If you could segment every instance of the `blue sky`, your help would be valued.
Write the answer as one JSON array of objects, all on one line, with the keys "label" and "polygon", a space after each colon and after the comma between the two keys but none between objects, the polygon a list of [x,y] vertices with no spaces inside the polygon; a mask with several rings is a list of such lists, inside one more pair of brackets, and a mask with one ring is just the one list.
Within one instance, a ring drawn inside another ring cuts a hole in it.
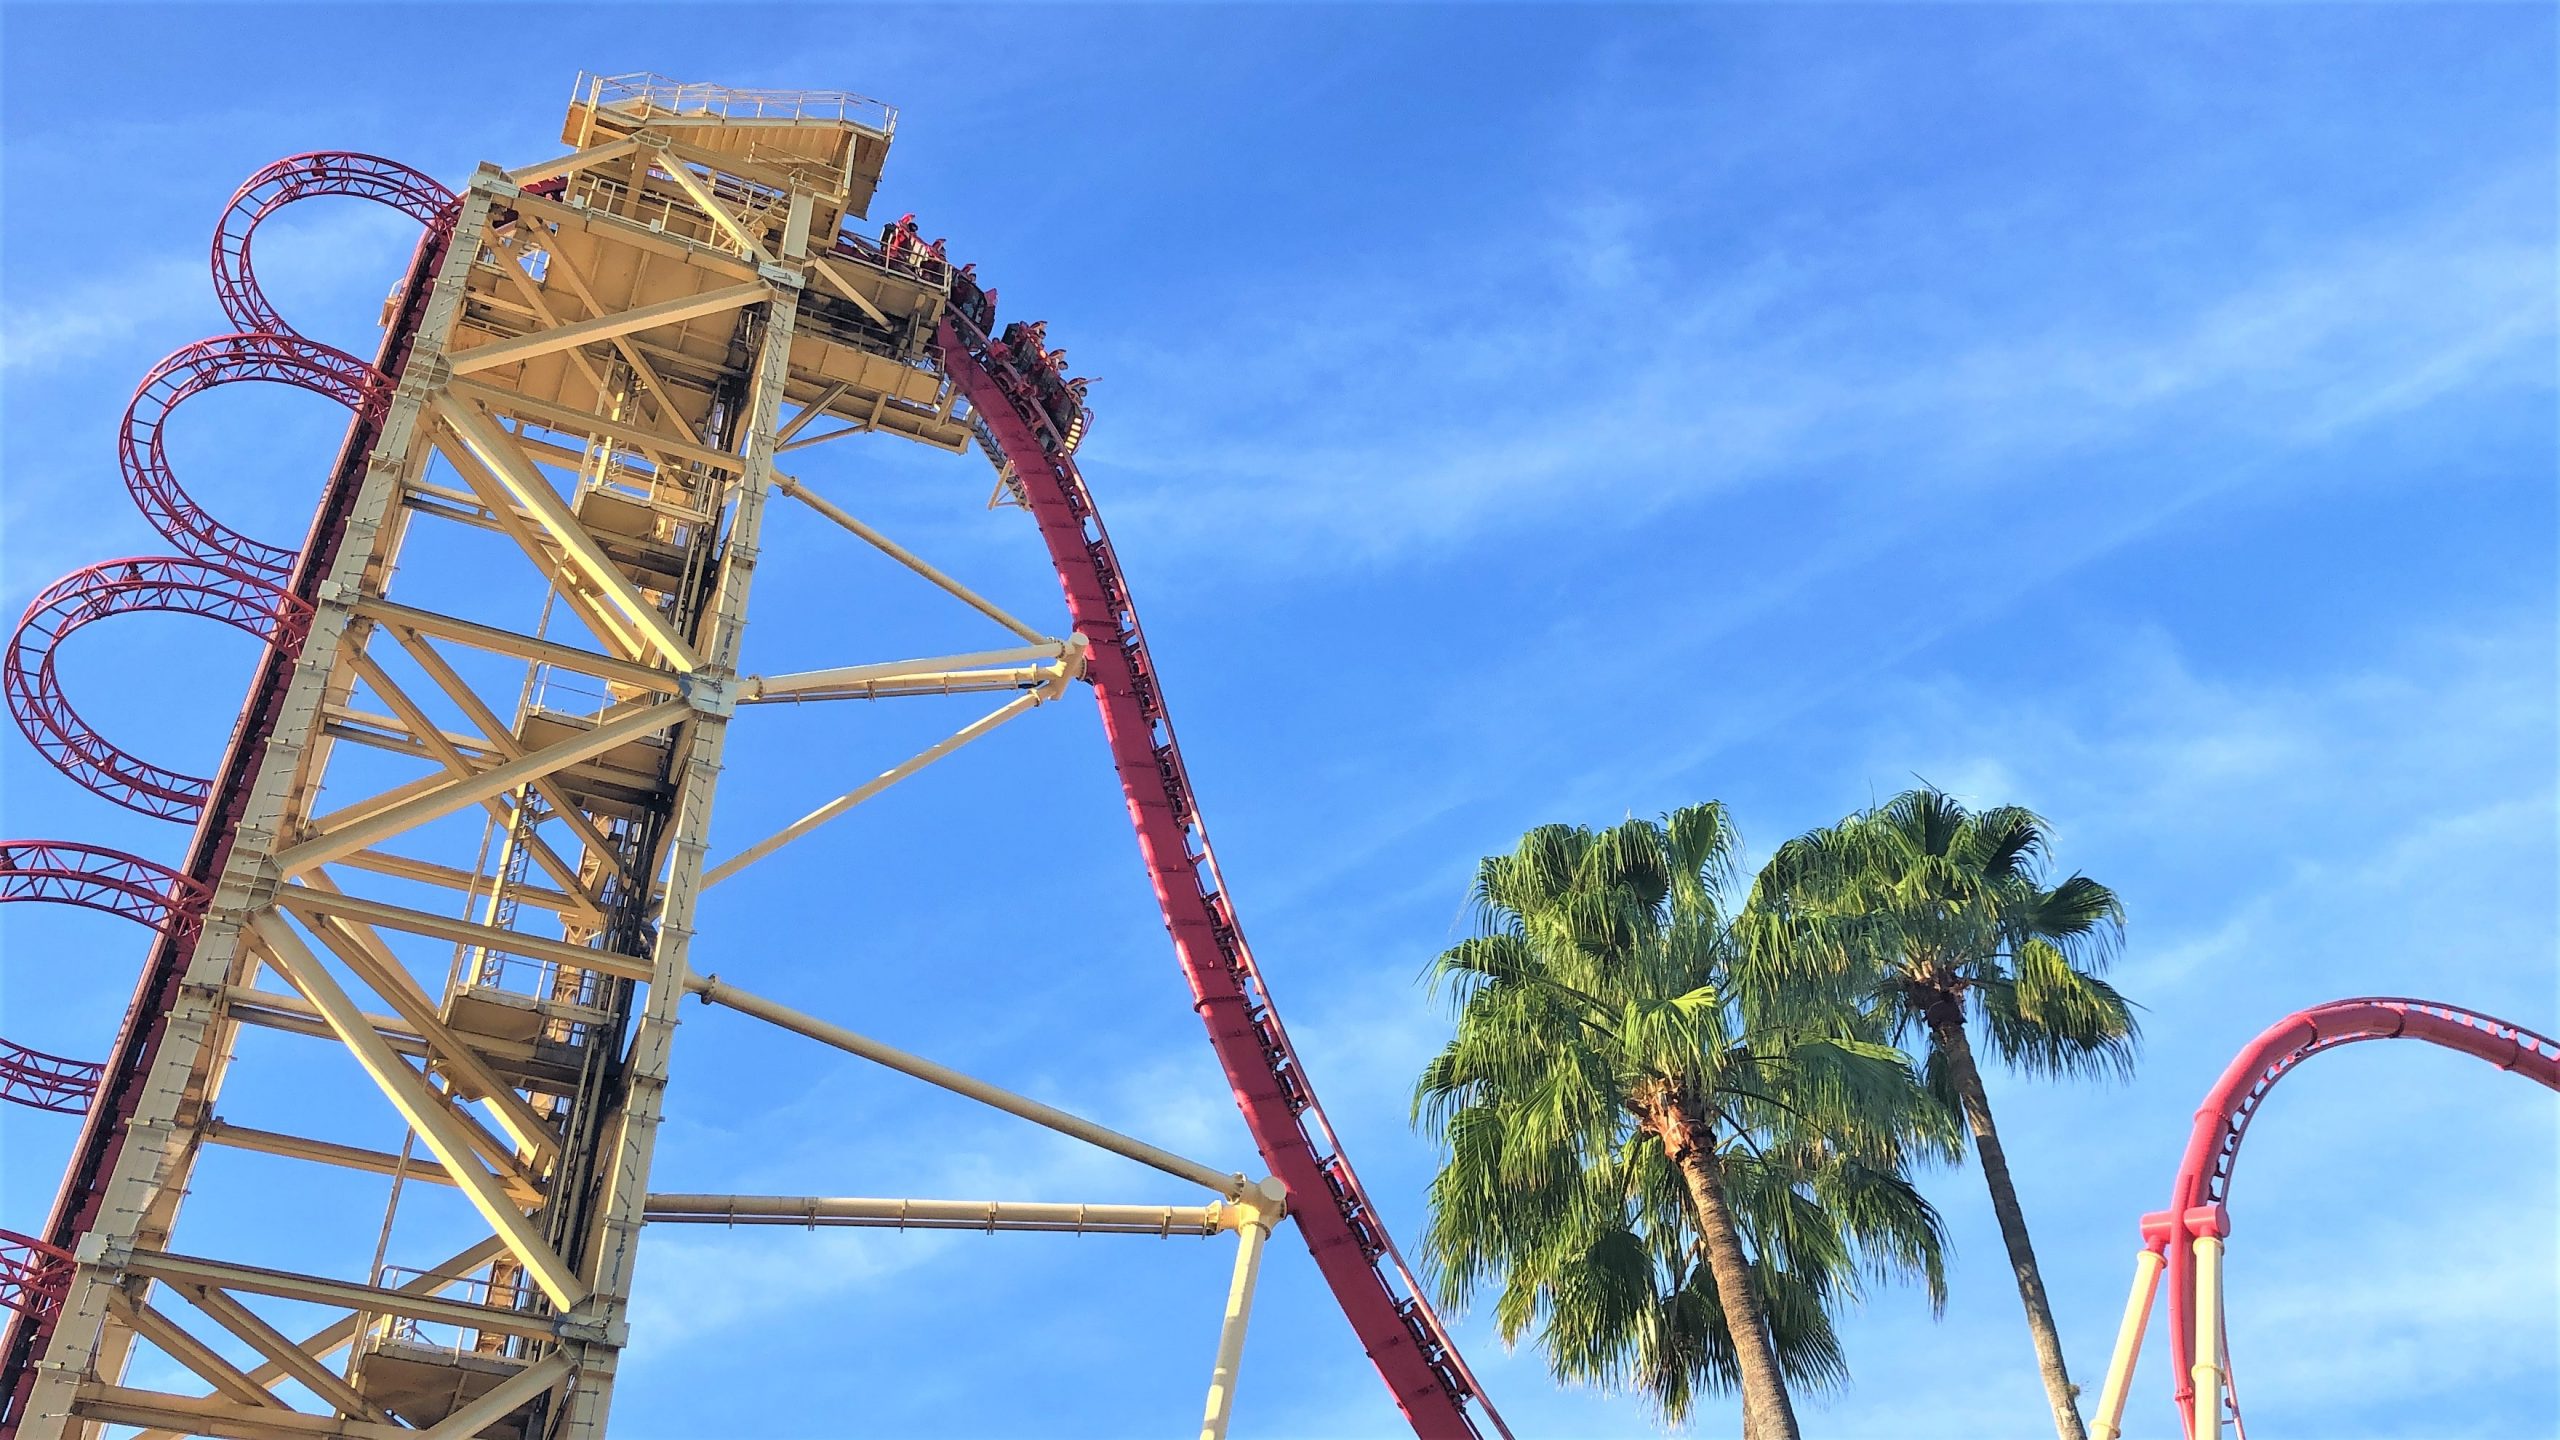
[{"label": "blue sky", "polygon": [[[2193,1104],[2236,1048],[2291,1007],[2360,992],[2433,995],[2552,1030],[2555,994],[2555,72],[2553,13],[2531,6],[804,10],[52,10],[0,11],[0,609],[81,562],[159,549],[116,482],[113,427],[130,387],[160,354],[221,327],[202,268],[210,226],[240,176],[314,147],[377,150],[445,176],[546,156],[578,69],[862,90],[904,112],[878,214],[915,211],[1102,380],[1085,468],[1117,535],[1244,918],[1339,1130],[1408,1242],[1434,1157],[1403,1119],[1411,1078],[1446,1028],[1415,976],[1457,932],[1470,867],[1530,826],[1727,800],[1758,851],[1922,777],[2050,816],[2064,861],[2119,888],[2131,913],[2120,983],[2149,1009],[2142,1072],[2122,1087],[1991,1081],[2076,1373],[2095,1391],[2143,1213],[2163,1203]],[[1047,709],[713,895],[696,965],[1217,1161],[1249,1154],[1180,992],[1086,707]],[[2548,1095],[2459,1057],[2375,1044],[2324,1057],[2277,1092],[2237,1179],[2230,1323],[2246,1410],[2266,1434],[2414,1437],[2544,1434],[2560,1410],[2560,1136]],[[909,1436],[1162,1434],[1196,1414],[1227,1257],[1223,1244],[701,1231],[652,1236],[616,1433]],[[688,1008],[659,1189],[1173,1201],[1168,1186],[725,1016]],[[1844,1437],[2036,1436],[2041,1396],[1978,1176],[1931,1175],[1958,1253],[1946,1317],[1889,1288],[1846,1322],[1853,1389],[1807,1408],[1811,1433]],[[247,671],[245,640],[148,618],[89,633],[64,660],[84,712],[155,759],[209,766]],[[807,523],[778,536],[758,597],[760,669],[974,644],[980,633]],[[975,460],[822,447],[801,475],[1032,616],[1059,613],[1026,523],[986,512]],[[1246,1364],[1240,1435],[1388,1436],[1393,1416],[1301,1254],[1275,1250]],[[172,447],[194,493],[264,539],[298,535],[343,418],[310,396],[230,393],[189,406]],[[737,748],[716,836],[739,843],[871,773],[963,710],[775,716]],[[5,922],[5,1034],[56,1051],[99,1051],[142,950],[114,921],[12,909]],[[259,243],[271,295],[307,331],[359,349],[411,233],[353,203],[306,205]],[[309,1042],[260,1036],[235,1074],[231,1118],[396,1147],[396,1121]],[[0,746],[6,830],[179,855],[183,835],[87,797],[13,741]],[[1557,1389],[1474,1319],[1470,1355],[1522,1435],[1646,1435],[1638,1403]],[[189,1201],[195,1246],[294,1260],[243,1193],[292,1172],[237,1156]],[[0,1225],[38,1225],[72,1123],[9,1111]],[[381,1215],[373,1183],[277,1205],[360,1269]],[[2172,1433],[2156,1345],[2129,1433]],[[436,1259],[431,1220],[391,1258]]]}]

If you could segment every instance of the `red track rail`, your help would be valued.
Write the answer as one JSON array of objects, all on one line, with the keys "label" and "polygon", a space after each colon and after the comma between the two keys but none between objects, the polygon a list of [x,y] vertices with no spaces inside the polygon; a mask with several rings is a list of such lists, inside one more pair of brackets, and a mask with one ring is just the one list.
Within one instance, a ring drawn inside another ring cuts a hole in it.
[{"label": "red track rail", "polygon": [[1139,620],[1103,523],[1072,459],[1043,446],[1034,428],[1051,429],[1017,386],[1003,384],[990,365],[985,324],[992,308],[962,319],[970,334],[945,320],[937,337],[946,371],[969,400],[1000,472],[1010,464],[1056,568],[1074,627],[1091,644],[1086,666],[1144,861],[1183,972],[1241,1113],[1265,1162],[1287,1187],[1296,1224],[1356,1334],[1418,1436],[1478,1437],[1477,1412],[1500,1435],[1509,1437],[1383,1227],[1320,1108],[1236,921],[1188,780]]},{"label": "red track rail", "polygon": [[191,822],[200,816],[211,782],[140,759],[108,739],[81,717],[62,692],[56,666],[60,643],[81,628],[116,615],[143,612],[192,614],[218,620],[268,643],[298,643],[310,610],[264,576],[243,570],[175,557],[133,557],[92,566],[59,580],[36,596],[0,659],[0,684],[13,717],[40,755],[76,783],[128,809],[160,818]]},{"label": "red track rail", "polygon": [[[206,897],[202,888],[186,877],[143,858],[73,842],[22,840],[0,842],[0,902],[45,902],[73,905],[125,916],[165,933],[195,926]],[[103,1065],[35,1051],[0,1038],[0,1099],[55,1113],[85,1114],[99,1087]]]},{"label": "red track rail", "polygon": [[[208,895],[203,886],[183,875],[141,857],[74,842],[33,840],[0,841],[0,901],[66,904],[123,916],[166,934],[195,927]],[[0,1038],[0,1099],[55,1113],[85,1114],[99,1086],[103,1065],[35,1051]]]},{"label": "red track rail", "polygon": [[[66,904],[131,918],[168,937],[193,935],[209,894],[204,886],[158,863],[122,852],[66,841],[0,840],[0,901]],[[0,1099],[56,1113],[83,1114],[91,1108],[106,1067],[35,1051],[0,1038]],[[0,1306],[25,1319],[11,1324],[50,1324],[71,1276],[70,1251],[59,1245],[0,1229]]]},{"label": "red track rail", "polygon": [[425,173],[381,157],[351,152],[314,152],[278,160],[256,172],[238,188],[215,231],[210,261],[217,298],[227,316],[242,330],[283,337],[300,338],[258,288],[252,262],[252,243],[258,226],[277,211],[299,200],[324,196],[363,199],[383,204],[431,229],[454,203],[454,194]]},{"label": "red track rail", "polygon": [[82,1061],[32,1050],[0,1037],[0,1100],[54,1113],[83,1114],[94,1097],[104,1068],[99,1062]]},{"label": "red track rail", "polygon": [[2382,1039],[2418,1039],[2474,1056],[2560,1091],[2560,1042],[2484,1014],[2437,1002],[2395,997],[2368,997],[2331,1002],[2291,1015],[2265,1031],[2234,1059],[2198,1110],[2168,1211],[2145,1218],[2145,1239],[2167,1238],[2168,1320],[2175,1401],[2187,1436],[2198,1434],[2193,1377],[2196,1273],[2188,1223],[2220,1223],[2243,1136],[2274,1085],[2311,1056],[2349,1044]]},{"label": "red track rail", "polygon": [[0,1228],[0,1307],[39,1323],[49,1322],[59,1307],[72,1270],[73,1258],[69,1252],[36,1238]]},{"label": "red track rail", "polygon": [[119,461],[134,502],[154,528],[191,557],[279,581],[290,573],[297,551],[264,543],[230,528],[203,509],[181,487],[165,452],[167,418],[181,402],[215,387],[242,382],[281,383],[329,397],[362,414],[388,397],[382,376],[371,365],[335,349],[297,338],[252,332],[207,339],[185,346],[156,365],[137,389],[120,425]]}]

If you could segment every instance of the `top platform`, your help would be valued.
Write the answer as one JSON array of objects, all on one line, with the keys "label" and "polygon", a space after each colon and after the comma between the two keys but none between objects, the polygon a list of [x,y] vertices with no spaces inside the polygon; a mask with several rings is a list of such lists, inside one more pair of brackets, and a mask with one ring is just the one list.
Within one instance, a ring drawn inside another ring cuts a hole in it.
[{"label": "top platform", "polygon": [[845,213],[863,218],[876,190],[895,131],[896,110],[885,103],[843,91],[752,89],[680,82],[652,73],[605,76],[582,73],[578,78],[561,138],[580,149],[611,143],[644,128],[676,138],[692,149],[734,159],[744,174],[792,172],[818,189],[835,192]]}]

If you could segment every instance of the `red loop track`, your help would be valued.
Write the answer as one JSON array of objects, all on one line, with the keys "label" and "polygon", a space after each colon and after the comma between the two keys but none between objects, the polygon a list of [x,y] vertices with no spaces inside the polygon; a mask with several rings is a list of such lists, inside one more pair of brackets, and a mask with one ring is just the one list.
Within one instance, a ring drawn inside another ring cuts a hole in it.
[{"label": "red loop track", "polygon": [[1508,1435],[1391,1241],[1325,1118],[1236,921],[1194,798],[1138,617],[1107,533],[1077,468],[1061,447],[1043,447],[1038,431],[1080,438],[1081,425],[1060,433],[1021,385],[999,380],[986,331],[993,306],[967,303],[966,292],[936,335],[947,372],[971,403],[992,461],[1018,483],[1050,553],[1076,630],[1091,644],[1086,666],[1142,854],[1179,962],[1240,1111],[1266,1164],[1289,1189],[1292,1217],[1356,1334],[1419,1436],[1479,1437],[1478,1412],[1497,1434]]},{"label": "red loop track", "polygon": [[370,365],[335,349],[291,336],[251,332],[200,340],[168,356],[145,377],[124,414],[119,437],[119,461],[134,501],[150,524],[182,551],[195,558],[279,580],[290,571],[296,551],[252,539],[214,518],[182,489],[166,455],[166,421],[177,406],[189,398],[221,385],[248,382],[280,383],[326,396],[362,413],[388,395],[381,375]]},{"label": "red loop track", "polygon": [[151,611],[205,616],[270,643],[298,639],[309,610],[262,575],[189,559],[136,556],[91,566],[54,583],[36,596],[0,659],[0,684],[14,719],[43,758],[78,784],[126,808],[157,817],[190,822],[200,816],[211,782],[143,760],[103,737],[63,696],[56,665],[61,642],[83,627],[114,615]]},{"label": "red loop track", "polygon": [[2474,1056],[2560,1091],[2560,1042],[2478,1012],[2437,1002],[2397,997],[2367,997],[2330,1002],[2290,1015],[2260,1035],[2234,1059],[2199,1108],[2180,1167],[2170,1209],[2145,1226],[2146,1239],[2167,1238],[2168,1320],[2175,1399],[2187,1436],[2198,1435],[2194,1381],[2196,1265],[2192,1248],[2186,1243],[2190,1216],[2217,1218],[2226,1202],[2242,1139],[2274,1085],[2310,1057],[2341,1046],[2372,1040],[2414,1038]]},{"label": "red loop track", "polygon": [[252,262],[252,244],[258,225],[277,211],[296,201],[323,196],[364,199],[388,206],[429,227],[454,204],[454,193],[430,177],[399,162],[355,152],[315,152],[277,160],[250,176],[236,192],[217,227],[212,244],[211,265],[218,302],[240,329],[279,337],[300,338],[258,288]]},{"label": "red loop track", "polygon": [[[73,842],[32,840],[0,840],[0,901],[66,904],[124,916],[165,934],[196,925],[208,894],[202,885],[158,863],[125,853]],[[103,1065],[35,1051],[0,1038],[0,1099],[55,1113],[85,1113],[99,1086]]]},{"label": "red loop track", "polygon": [[95,1094],[104,1068],[99,1062],[82,1061],[32,1050],[0,1037],[0,1100],[54,1113],[84,1114]]},{"label": "red loop track", "polygon": [[73,1270],[72,1253],[40,1239],[0,1228],[0,1306],[38,1324],[49,1322],[59,1307]]}]

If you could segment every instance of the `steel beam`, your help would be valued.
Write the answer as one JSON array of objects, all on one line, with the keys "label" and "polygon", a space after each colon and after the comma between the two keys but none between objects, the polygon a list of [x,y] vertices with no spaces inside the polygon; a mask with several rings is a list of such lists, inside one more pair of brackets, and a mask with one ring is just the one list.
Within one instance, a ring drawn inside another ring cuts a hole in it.
[{"label": "steel beam", "polygon": [[[370,655],[359,652],[349,658],[353,671],[393,709],[395,722],[414,738],[426,753],[459,778],[476,775],[492,764],[521,759],[527,752],[522,744],[500,725],[449,670],[429,671],[440,686],[451,677],[453,686],[472,702],[464,707],[486,739],[475,741],[445,733],[406,690],[390,678]],[[550,779],[538,777],[529,782],[554,810],[554,816],[591,855],[619,870],[613,846]],[[518,800],[503,791],[480,802],[500,824],[513,828],[518,821]],[[458,740],[486,748],[481,753],[465,752]]]},{"label": "steel beam", "polygon": [[460,1440],[480,1434],[483,1429],[558,1386],[573,1371],[569,1353],[556,1350],[547,1357],[532,1364],[475,1399],[455,1409],[423,1434],[426,1440]]},{"label": "steel beam", "polygon": [[400,1426],[242,1405],[220,1399],[177,1396],[88,1381],[76,1388],[75,1411],[80,1419],[107,1425],[157,1427],[183,1435],[219,1437],[223,1440],[308,1440],[321,1436],[331,1440],[416,1440],[418,1432]]},{"label": "steel beam", "polygon": [[640,142],[635,136],[588,149],[572,151],[537,164],[517,167],[506,172],[507,179],[519,186],[564,177],[630,155],[639,148]]},{"label": "steel beam", "polygon": [[1024,668],[1023,662],[1057,660],[1082,648],[1070,642],[1040,641],[1023,647],[863,664],[748,678],[742,683],[741,701],[792,697],[817,692],[858,691],[877,682],[907,679],[958,679],[991,667],[1015,667],[996,672],[1008,676],[1036,672],[1044,681],[1057,677],[1058,670]]},{"label": "steel beam", "polygon": [[518,786],[665,729],[681,720],[690,710],[682,702],[632,703],[609,710],[593,730],[467,777],[454,777],[370,816],[316,831],[274,857],[279,875],[290,878]]},{"label": "steel beam", "polygon": [[495,414],[507,414],[537,422],[548,428],[613,440],[635,449],[678,457],[732,474],[742,471],[745,461],[736,454],[657,433],[652,430],[526,394],[466,380],[451,381],[446,390]]},{"label": "steel beam", "polygon": [[[393,1296],[432,1295],[460,1281],[464,1274],[503,1252],[504,1244],[493,1237],[457,1253],[441,1265],[385,1292]],[[318,1363],[347,1346],[361,1327],[363,1312],[349,1314],[297,1342],[287,1342],[326,1373],[327,1367]],[[249,1372],[252,1379],[265,1386],[297,1375],[291,1362],[272,1359]],[[177,1283],[171,1286],[191,1296],[205,1295],[237,1307],[239,1302],[217,1287]],[[181,1440],[181,1430],[151,1429],[134,1436],[132,1440]]]},{"label": "steel beam", "polygon": [[264,1409],[291,1411],[292,1407],[163,1312],[130,1295],[120,1292],[109,1302],[140,1337],[214,1387],[216,1392],[240,1403]]},{"label": "steel beam", "polygon": [[649,978],[645,961],[631,957],[345,894],[304,887],[289,887],[277,896],[277,905],[303,917],[334,916],[410,933],[426,935],[536,960],[636,979]]},{"label": "steel beam", "polygon": [[760,279],[588,319],[511,339],[492,342],[457,351],[450,359],[452,374],[469,375],[559,351],[574,346],[671,325],[770,299],[773,288]]},{"label": "steel beam", "polygon": [[[561,548],[584,582],[647,642],[663,663],[683,673],[697,669],[702,662],[687,643],[671,629],[657,607],[644,600],[571,511],[550,482],[510,436],[469,401],[458,399],[438,399],[437,415],[479,464],[463,468],[464,477],[493,509],[510,499],[539,524],[542,533]],[[482,487],[483,475],[494,481],[496,489]]]},{"label": "steel beam", "polygon": [[1028,692],[907,760],[738,853],[705,873],[701,882],[705,886],[714,885],[1006,723],[1055,696],[1052,689]]},{"label": "steel beam", "polygon": [[354,613],[391,629],[397,635],[402,632],[432,636],[484,650],[670,695],[680,691],[679,677],[672,672],[550,640],[395,603],[380,597],[365,597],[352,606]]},{"label": "steel beam", "polygon": [[[598,208],[572,206],[518,191],[509,195],[507,203],[524,214],[558,225],[570,234],[602,237],[606,242],[656,257],[672,259],[688,267],[719,276],[756,281],[759,273],[754,263],[709,245],[697,243]],[[592,298],[581,289],[581,298],[593,304]]]},{"label": "steel beam", "polygon": [[[297,911],[324,945],[391,1006],[428,1049],[433,1060],[453,1082],[476,1093],[490,1106],[502,1128],[538,1169],[558,1156],[561,1141],[548,1125],[464,1038],[453,1032],[401,961],[363,924],[343,910],[331,911],[315,908]],[[318,871],[308,878],[334,900],[344,900]],[[306,898],[306,893],[288,889],[285,900]]]},{"label": "steel beam", "polygon": [[449,1186],[456,1182],[433,1157],[402,1157],[391,1153],[279,1132],[242,1126],[218,1119],[204,1125],[201,1136],[205,1143],[385,1175],[399,1174],[415,1180]]},{"label": "steel beam", "polygon": [[497,1176],[481,1166],[473,1139],[443,1097],[430,1090],[422,1077],[382,1043],[319,959],[277,914],[266,911],[249,922],[269,956],[295,988],[320,1009],[340,1039],[455,1180],[470,1201],[555,1305],[570,1310],[587,1297],[588,1289],[532,1225]]},{"label": "steel beam", "polygon": [[757,237],[747,229],[691,170],[688,155],[677,153],[677,148],[661,136],[644,131],[637,137],[665,154],[661,169],[682,188],[708,218],[750,258],[760,264],[772,264],[774,258]]},{"label": "steel beam", "polygon": [[[1239,1244],[1200,1433],[1201,1440],[1225,1440],[1231,1419],[1241,1358],[1262,1254],[1276,1216],[1251,1205],[1246,1207],[1251,1212],[1238,1229]],[[1265,1191],[1279,1191],[1278,1181],[1265,1181]]]},{"label": "steel beam", "polygon": [[[473,897],[486,896],[495,883],[495,877],[411,857],[368,849],[343,856],[335,864],[341,867],[454,890]],[[603,918],[595,907],[563,892],[525,883],[516,883],[507,888],[509,898],[554,914],[577,917],[590,922]]]},{"label": "steel beam", "polygon": [[[424,1287],[378,1287],[167,1252],[134,1251],[121,1268],[131,1274],[175,1284],[195,1284],[369,1313],[399,1315],[430,1322],[542,1339],[554,1338],[561,1323],[555,1318],[513,1308],[443,1298]],[[477,1248],[464,1253],[475,1255],[474,1265],[488,1258],[488,1251]],[[438,1277],[447,1285],[459,1277]]]},{"label": "steel beam", "polygon": [[686,1194],[651,1194],[645,1216],[650,1222],[740,1225],[848,1226],[905,1229],[931,1229],[1210,1236],[1235,1226],[1250,1208],[1220,1202],[1191,1206],[1002,1201]]},{"label": "steel beam", "polygon": [[796,480],[785,476],[776,483],[780,490],[881,551],[1024,640],[1037,645],[1050,639],[877,530]]},{"label": "steel beam", "polygon": [[683,984],[707,1003],[722,1005],[885,1066],[1228,1197],[1243,1196],[1249,1184],[1242,1173],[1225,1173],[1045,1104],[728,984],[713,976],[692,975]]},{"label": "steel beam", "polygon": [[[285,1375],[305,1387],[341,1413],[385,1424],[395,1423],[391,1415],[365,1398],[332,1369],[223,1290],[201,1285],[189,1287],[169,1286]],[[264,1384],[255,1373],[243,1373],[241,1379],[255,1386]]]},{"label": "steel beam", "polygon": [[[534,517],[507,498],[505,486],[448,427],[441,427],[429,438],[479,499],[490,525],[515,542],[522,553],[550,581],[552,589],[603,643],[625,660],[636,662],[653,653],[648,638],[598,590],[589,587],[579,566]],[[573,463],[578,457],[563,453],[561,464]]]}]

